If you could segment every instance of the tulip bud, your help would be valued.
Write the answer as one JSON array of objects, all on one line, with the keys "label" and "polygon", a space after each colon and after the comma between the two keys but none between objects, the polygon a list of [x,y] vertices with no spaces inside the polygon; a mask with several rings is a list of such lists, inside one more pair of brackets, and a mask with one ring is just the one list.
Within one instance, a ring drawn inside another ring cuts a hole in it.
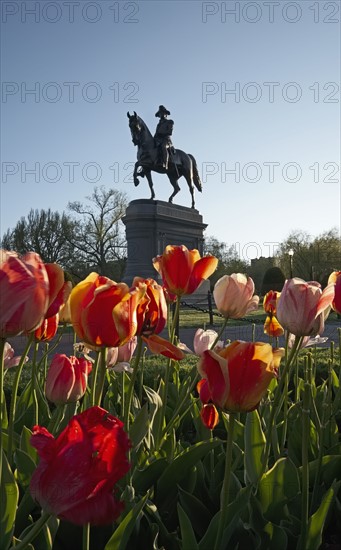
[{"label": "tulip bud", "polygon": [[216,408],[213,404],[207,404],[202,407],[200,415],[203,423],[209,430],[213,430],[215,428],[219,421],[219,414]]},{"label": "tulip bud", "polygon": [[69,357],[61,354],[55,354],[48,371],[46,380],[45,393],[48,400],[56,404],[63,404],[76,402],[83,396],[86,390],[88,378],[88,374],[91,372],[92,366],[91,362],[84,359],[73,356]]}]

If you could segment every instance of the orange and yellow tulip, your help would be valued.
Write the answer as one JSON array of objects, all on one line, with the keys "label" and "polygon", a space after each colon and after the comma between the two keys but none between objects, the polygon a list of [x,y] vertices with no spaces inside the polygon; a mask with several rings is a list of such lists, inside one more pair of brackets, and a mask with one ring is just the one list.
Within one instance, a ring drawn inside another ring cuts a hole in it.
[{"label": "orange and yellow tulip", "polygon": [[131,289],[124,283],[118,283],[92,272],[88,277],[73,288],[70,297],[70,304],[71,320],[75,331],[81,341],[96,347],[116,347],[124,344],[136,335],[137,328],[137,307],[144,297],[146,290],[146,286],[142,284],[137,287]]},{"label": "orange and yellow tulip", "polygon": [[335,292],[334,299],[332,303],[332,307],[334,311],[336,311],[340,316],[341,314],[341,271],[335,271],[330,274],[328,281],[328,284],[333,283],[331,284],[335,284]]},{"label": "orange and yellow tulip", "polygon": [[264,296],[263,303],[263,307],[264,311],[268,314],[265,321],[264,326],[264,333],[272,337],[278,337],[284,335],[284,330],[276,318],[277,304],[280,294],[280,292],[271,290]]},{"label": "orange and yellow tulip", "polygon": [[204,380],[198,386],[200,398],[205,404],[211,401],[216,405],[229,412],[247,412],[255,409],[266,392],[269,384],[275,376],[284,352],[283,348],[274,349],[268,344],[260,342],[252,343],[235,341],[217,353],[211,350],[205,351],[198,364],[198,370]]},{"label": "orange and yellow tulip", "polygon": [[153,334],[158,334],[165,328],[167,320],[167,304],[163,289],[154,279],[144,279],[139,277],[135,277],[132,284],[132,287],[138,287],[141,285],[147,290],[143,298],[140,302],[137,308],[137,334],[142,334],[146,336]]},{"label": "orange and yellow tulip", "polygon": [[200,285],[205,280],[214,272],[217,266],[218,262],[217,258],[210,256],[201,257],[197,249],[189,250],[183,245],[180,246],[168,245],[162,254],[153,259],[154,267],[161,276],[165,287],[168,291],[178,296],[192,294]]}]

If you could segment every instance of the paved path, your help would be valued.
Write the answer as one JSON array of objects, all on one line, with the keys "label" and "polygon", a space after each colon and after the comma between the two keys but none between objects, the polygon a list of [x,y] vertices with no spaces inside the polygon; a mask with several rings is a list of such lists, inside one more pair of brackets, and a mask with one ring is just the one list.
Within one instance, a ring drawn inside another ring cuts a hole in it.
[{"label": "paved path", "polygon": [[[237,339],[247,341],[251,341],[252,335],[252,325],[247,325],[231,326],[226,328],[222,339],[225,341],[229,339],[232,341]],[[341,327],[341,322],[335,322],[326,324],[323,336],[328,337],[328,341],[320,346],[325,347],[329,347],[331,340],[334,340],[336,347],[338,344],[338,327]],[[68,355],[73,355],[73,334],[69,333],[64,335],[54,353],[62,353]],[[193,338],[197,328],[182,328],[180,331],[180,341],[187,345],[191,349],[193,349]],[[15,351],[15,354],[18,355],[22,353],[27,341],[26,337],[22,336],[17,336],[9,340]],[[255,340],[260,341],[269,342],[268,338],[263,331],[263,324],[255,325]],[[280,340],[280,346],[284,346],[284,339],[283,336]],[[161,335],[167,338],[167,333],[165,332]],[[215,327],[217,331],[219,330]]]}]

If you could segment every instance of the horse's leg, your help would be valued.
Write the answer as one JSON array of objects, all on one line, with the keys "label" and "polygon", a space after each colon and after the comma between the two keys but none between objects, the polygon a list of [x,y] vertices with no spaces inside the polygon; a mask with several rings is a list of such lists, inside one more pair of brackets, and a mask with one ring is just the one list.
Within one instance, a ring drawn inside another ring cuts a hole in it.
[{"label": "horse's leg", "polygon": [[178,180],[176,178],[172,178],[168,175],[169,180],[174,189],[173,193],[172,194],[169,198],[168,202],[172,203],[173,201],[174,196],[180,191],[180,188],[178,184]]},{"label": "horse's leg", "polygon": [[137,186],[138,186],[140,182],[137,176],[137,170],[140,165],[138,160],[135,164],[134,168],[133,177],[134,185]]},{"label": "horse's leg", "polygon": [[154,191],[152,178],[151,174],[151,170],[144,169],[145,175],[148,181],[149,186],[151,191],[151,199],[154,199],[155,197],[155,193]]},{"label": "horse's leg", "polygon": [[191,171],[187,171],[183,174],[187,182],[190,192],[192,199],[192,203],[191,208],[195,208],[194,192],[194,188],[191,173]]}]

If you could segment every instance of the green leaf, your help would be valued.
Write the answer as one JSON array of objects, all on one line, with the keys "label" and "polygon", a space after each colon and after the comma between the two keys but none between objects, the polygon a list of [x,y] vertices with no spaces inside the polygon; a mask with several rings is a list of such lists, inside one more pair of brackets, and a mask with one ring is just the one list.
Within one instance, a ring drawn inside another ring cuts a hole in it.
[{"label": "green leaf", "polygon": [[[308,530],[306,542],[304,546],[304,550],[318,550],[322,543],[322,537],[325,520],[330,507],[335,495],[340,487],[341,483],[337,482],[338,483],[333,483],[332,487],[326,492],[320,505],[318,509],[310,518],[308,524]],[[298,545],[298,550],[303,550],[302,544],[305,542],[300,539]]]},{"label": "green leaf", "polygon": [[198,550],[198,546],[192,525],[188,517],[183,509],[179,503],[177,507],[180,525],[182,545],[182,550]]},{"label": "green leaf", "polygon": [[134,506],[124,518],[117,528],[105,547],[105,550],[125,550],[136,523],[140,515],[149,495],[147,494]]},{"label": "green leaf", "polygon": [[244,466],[248,480],[252,483],[256,483],[258,480],[262,472],[262,458],[265,446],[265,436],[262,429],[259,415],[257,410],[248,413],[246,419],[244,434],[245,447],[244,460]]},{"label": "green leaf", "polygon": [[31,457],[25,452],[18,448],[15,453],[15,460],[17,467],[16,474],[19,482],[25,489],[29,485],[31,477],[36,468],[35,464]]},{"label": "green leaf", "polygon": [[298,471],[292,461],[288,458],[280,458],[275,464],[272,469],[262,476],[259,484],[257,496],[261,504],[263,515],[269,520],[278,523],[285,515],[284,506],[299,493],[300,489]]},{"label": "green leaf", "polygon": [[204,456],[213,448],[221,444],[221,440],[215,439],[208,441],[200,442],[186,449],[173,459],[161,476],[157,486],[157,499],[161,507],[166,507],[169,499],[176,489],[176,485],[181,482],[183,478],[187,476],[191,468]]},{"label": "green leaf", "polygon": [[[250,484],[249,486],[241,489],[234,501],[229,504],[227,510],[226,527],[223,534],[221,548],[229,548],[228,543],[235,530],[237,523],[239,522],[241,513],[247,506],[250,498],[252,486]],[[206,550],[214,548],[220,515],[220,510],[213,517],[207,530],[204,536],[199,543],[199,550]]]},{"label": "green leaf", "polygon": [[140,445],[148,432],[150,425],[149,421],[148,408],[148,404],[146,403],[144,405],[136,416],[130,428],[129,433],[130,438],[132,441],[134,450],[137,450]]},{"label": "green leaf", "polygon": [[43,528],[39,534],[34,541],[34,550],[53,550],[53,544],[59,525],[59,521],[55,516],[51,516],[45,524]]},{"label": "green leaf", "polygon": [[159,458],[151,463],[143,470],[135,469],[133,477],[133,483],[135,488],[137,492],[141,493],[145,493],[150,487],[156,483],[167,466],[168,462],[166,458]]},{"label": "green leaf", "polygon": [[212,514],[205,505],[202,501],[192,494],[183,490],[184,489],[179,488],[180,498],[180,502],[182,507],[184,511],[188,516],[192,524],[196,534],[200,537],[203,537],[208,527]]},{"label": "green leaf", "polygon": [[21,433],[20,440],[20,449],[29,455],[35,464],[39,463],[38,462],[38,455],[36,449],[31,445],[30,440],[32,435],[32,431],[28,428],[24,426]]},{"label": "green leaf", "polygon": [[19,495],[19,491],[4,451],[2,454],[2,480],[0,490],[0,546],[1,550],[7,550],[11,542],[14,526]]},{"label": "green leaf", "polygon": [[3,391],[2,398],[2,403],[1,407],[2,411],[1,417],[2,421],[2,426],[0,426],[0,429],[4,430],[7,429],[8,425],[8,419],[6,401],[6,397],[4,392]]}]

